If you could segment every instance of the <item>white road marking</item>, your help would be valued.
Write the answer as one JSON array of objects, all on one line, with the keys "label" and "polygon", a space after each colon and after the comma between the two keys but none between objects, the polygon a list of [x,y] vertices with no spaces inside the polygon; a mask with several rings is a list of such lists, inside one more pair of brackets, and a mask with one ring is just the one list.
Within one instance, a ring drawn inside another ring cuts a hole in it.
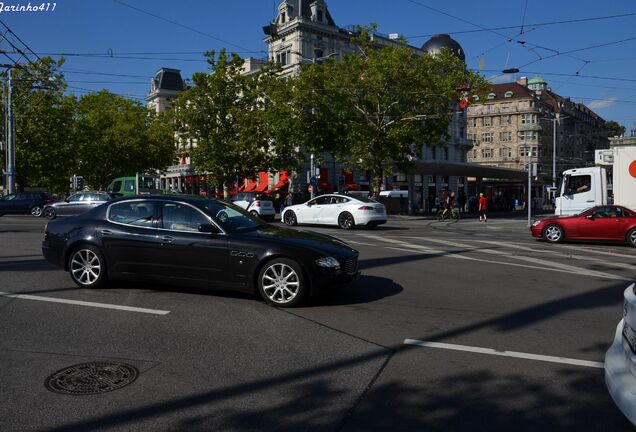
[{"label": "white road marking", "polygon": [[452,242],[448,240],[442,240],[419,237],[410,237],[415,239],[459,247],[469,248],[474,252],[480,252],[488,254],[492,254],[509,258],[528,262],[536,265],[514,263],[501,261],[482,259],[471,257],[450,251],[438,250],[416,244],[405,242],[395,239],[385,239],[380,237],[362,234],[361,236],[370,239],[393,243],[394,247],[386,247],[391,249],[402,248],[407,248],[418,251],[423,251],[427,253],[446,257],[460,259],[483,262],[493,264],[529,268],[573,274],[615,280],[632,281],[632,278],[627,278],[617,275],[589,270],[583,268],[556,263],[541,259],[516,255],[508,252],[479,248],[465,244]]},{"label": "white road marking", "polygon": [[353,240],[347,240],[348,243],[357,244],[367,246],[377,246],[376,244],[366,243]]},{"label": "white road marking", "polygon": [[74,305],[110,309],[150,314],[163,315],[170,313],[170,311],[134,307],[101,303],[90,302],[66,299],[46,297],[21,294],[16,294],[5,292],[0,292],[0,297],[14,298],[19,299],[31,300],[48,302],[69,304]]},{"label": "white road marking", "polygon": [[528,353],[509,351],[500,351],[488,348],[442,343],[410,339],[405,339],[403,344],[433,348],[460,351],[490,355],[517,358],[523,359],[548,362],[594,368],[604,369],[604,363],[584,360],[560,357],[540,355]]}]

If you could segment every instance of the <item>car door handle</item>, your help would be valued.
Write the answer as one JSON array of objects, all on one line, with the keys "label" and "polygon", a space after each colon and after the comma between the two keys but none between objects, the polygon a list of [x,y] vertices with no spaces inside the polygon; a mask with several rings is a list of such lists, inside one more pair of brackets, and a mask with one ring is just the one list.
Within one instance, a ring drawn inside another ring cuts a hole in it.
[{"label": "car door handle", "polygon": [[175,240],[174,237],[168,236],[161,236],[161,241],[164,243],[171,243]]},{"label": "car door handle", "polygon": [[585,202],[595,202],[595,200],[588,200]]},{"label": "car door handle", "polygon": [[113,233],[112,231],[105,229],[101,230],[100,229],[100,234],[106,236],[112,235]]}]

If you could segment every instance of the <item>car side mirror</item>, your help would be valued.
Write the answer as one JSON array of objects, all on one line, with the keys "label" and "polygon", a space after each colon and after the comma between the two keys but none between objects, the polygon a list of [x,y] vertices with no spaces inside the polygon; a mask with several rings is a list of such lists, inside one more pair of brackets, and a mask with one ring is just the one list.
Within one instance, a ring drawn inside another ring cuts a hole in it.
[{"label": "car side mirror", "polygon": [[219,230],[215,225],[211,224],[200,224],[198,227],[198,231],[203,233],[207,233],[214,234],[219,233]]}]

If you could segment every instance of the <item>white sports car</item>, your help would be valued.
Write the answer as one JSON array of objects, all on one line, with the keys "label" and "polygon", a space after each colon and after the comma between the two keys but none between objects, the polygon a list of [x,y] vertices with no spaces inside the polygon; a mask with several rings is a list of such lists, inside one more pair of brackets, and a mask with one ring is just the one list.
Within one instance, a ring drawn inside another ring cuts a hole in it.
[{"label": "white sports car", "polygon": [[284,209],[281,216],[282,221],[287,225],[306,224],[314,224],[337,225],[344,229],[351,229],[357,225],[372,228],[387,222],[387,213],[384,205],[368,198],[337,194],[328,194],[319,196],[303,204],[289,206]]}]

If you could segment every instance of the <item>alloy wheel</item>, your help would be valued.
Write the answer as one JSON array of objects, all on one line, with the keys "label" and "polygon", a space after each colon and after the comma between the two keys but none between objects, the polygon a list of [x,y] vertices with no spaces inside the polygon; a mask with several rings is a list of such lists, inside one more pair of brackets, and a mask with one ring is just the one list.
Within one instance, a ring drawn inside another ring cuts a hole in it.
[{"label": "alloy wheel", "polygon": [[292,211],[286,211],[284,215],[284,222],[287,226],[288,225],[292,226],[297,224],[297,221],[295,213]]},{"label": "alloy wheel", "polygon": [[557,243],[555,242],[560,242],[563,238],[563,232],[561,228],[559,226],[555,225],[550,225],[544,229],[544,237],[547,241]]},{"label": "alloy wheel", "polygon": [[286,263],[280,262],[275,262],[267,267],[262,274],[261,281],[262,290],[269,300],[276,305],[286,305],[290,303],[299,295],[301,288],[301,280],[296,270]]},{"label": "alloy wheel", "polygon": [[38,217],[41,215],[42,211],[42,207],[38,206],[33,206],[30,210],[30,214],[33,216]]},{"label": "alloy wheel", "polygon": [[353,228],[354,224],[354,220],[352,215],[348,212],[344,212],[339,215],[338,220],[338,225],[343,229],[349,229]]},{"label": "alloy wheel", "polygon": [[636,228],[634,228],[628,233],[627,238],[628,244],[633,247],[636,247]]},{"label": "alloy wheel", "polygon": [[48,207],[44,209],[44,216],[48,219],[54,219],[56,216],[55,210],[53,209],[54,208]]},{"label": "alloy wheel", "polygon": [[70,271],[73,278],[79,285],[88,287],[93,286],[99,281],[102,274],[102,267],[100,258],[92,249],[79,249],[73,253],[70,263]]}]

